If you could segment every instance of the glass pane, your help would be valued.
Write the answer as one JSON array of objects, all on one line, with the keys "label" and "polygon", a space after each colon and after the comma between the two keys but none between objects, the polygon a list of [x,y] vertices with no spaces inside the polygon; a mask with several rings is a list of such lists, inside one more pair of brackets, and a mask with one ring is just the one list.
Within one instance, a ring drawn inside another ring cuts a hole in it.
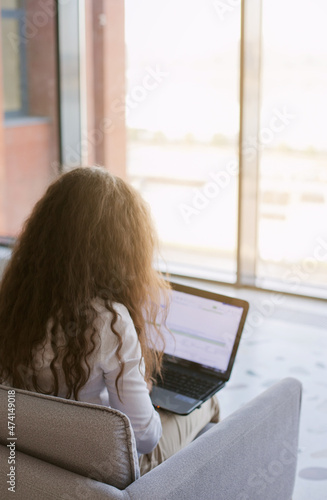
[{"label": "glass pane", "polygon": [[327,75],[327,34],[325,23],[327,16],[327,3],[323,0],[316,0],[314,9],[309,0],[263,1],[263,65],[261,129],[258,147],[261,151],[258,256],[258,277],[281,281],[287,288],[296,293],[305,292],[307,286],[325,287],[327,279],[327,154],[325,122],[327,113],[327,95],[326,91]]},{"label": "glass pane", "polygon": [[20,63],[20,53],[17,49],[17,44],[13,42],[19,39],[19,25],[18,20],[10,18],[2,18],[2,52],[3,74],[4,96],[4,111],[19,111],[22,106],[21,89],[20,80],[21,82]]},{"label": "glass pane", "polygon": [[187,266],[192,269],[192,274],[211,275],[215,271],[236,273],[237,197],[237,147],[239,120],[239,71],[240,9],[235,7],[223,13],[215,3],[196,0],[146,0],[136,3],[132,0],[126,0],[126,14],[127,80],[126,115],[128,134],[128,175],[151,205],[160,236],[164,260],[170,261],[169,270]]}]

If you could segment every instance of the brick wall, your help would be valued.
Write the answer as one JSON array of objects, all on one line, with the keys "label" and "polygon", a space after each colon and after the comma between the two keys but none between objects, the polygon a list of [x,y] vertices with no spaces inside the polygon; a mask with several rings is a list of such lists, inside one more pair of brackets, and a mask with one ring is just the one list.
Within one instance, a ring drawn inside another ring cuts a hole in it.
[{"label": "brick wall", "polygon": [[[0,235],[16,235],[38,199],[43,193],[50,181],[57,175],[60,155],[58,78],[56,45],[57,31],[56,0],[44,2],[37,0],[26,0],[26,16],[28,24],[28,37],[22,41],[26,46],[29,116],[44,118],[37,121],[27,120],[18,124],[13,121],[9,122],[4,127],[4,120],[0,124]],[[126,176],[126,134],[124,113],[115,111],[114,102],[124,99],[125,81],[124,2],[115,0],[93,0],[86,2],[86,41],[87,109],[88,157],[85,163],[103,165],[113,173],[122,177]],[[3,103],[1,84],[0,86],[0,107]],[[0,60],[0,82],[2,64]]]}]

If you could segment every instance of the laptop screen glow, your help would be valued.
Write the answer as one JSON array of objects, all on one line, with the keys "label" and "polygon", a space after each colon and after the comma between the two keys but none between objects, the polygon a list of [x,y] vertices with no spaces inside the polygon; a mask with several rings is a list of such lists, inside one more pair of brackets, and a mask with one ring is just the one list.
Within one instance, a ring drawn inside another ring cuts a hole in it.
[{"label": "laptop screen glow", "polygon": [[[165,353],[180,358],[198,363],[208,368],[212,368],[220,372],[225,372],[228,366],[244,308],[173,290],[171,302],[166,324],[168,329],[172,332],[173,337],[166,329],[162,329],[166,343]],[[158,318],[158,327],[161,322]]]}]

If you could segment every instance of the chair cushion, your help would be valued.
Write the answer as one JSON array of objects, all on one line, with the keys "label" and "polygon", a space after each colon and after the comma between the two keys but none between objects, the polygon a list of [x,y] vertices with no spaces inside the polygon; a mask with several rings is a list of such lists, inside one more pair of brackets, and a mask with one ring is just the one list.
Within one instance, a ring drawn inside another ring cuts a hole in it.
[{"label": "chair cushion", "polygon": [[[22,452],[76,473],[105,483],[123,489],[139,477],[138,457],[134,435],[128,417],[119,411],[103,406],[69,400],[22,390],[16,389],[15,415],[16,448]],[[7,410],[8,406],[8,387],[0,385],[0,442],[4,445],[8,444]]]}]

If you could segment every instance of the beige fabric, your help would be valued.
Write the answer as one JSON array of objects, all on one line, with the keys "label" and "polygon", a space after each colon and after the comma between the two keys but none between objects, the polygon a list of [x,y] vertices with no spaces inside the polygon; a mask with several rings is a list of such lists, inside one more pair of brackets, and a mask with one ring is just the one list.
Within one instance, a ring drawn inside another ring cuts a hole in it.
[{"label": "beige fabric", "polygon": [[190,414],[186,416],[176,415],[162,410],[158,410],[161,418],[163,432],[158,444],[154,450],[148,454],[141,455],[139,459],[141,476],[143,475],[176,453],[181,449],[194,440],[198,433],[210,422],[219,423],[219,405],[216,396],[214,396],[204,403],[200,408],[195,410]]},{"label": "beige fabric", "polygon": [[[15,429],[17,437],[17,450],[49,463],[83,476],[123,489],[139,477],[138,460],[135,441],[129,419],[120,411],[103,406],[63,399],[22,390],[16,389],[15,398],[16,402]],[[7,422],[8,394],[8,387],[0,385],[0,422]],[[6,446],[8,442],[8,427],[0,426],[0,443]]]}]

